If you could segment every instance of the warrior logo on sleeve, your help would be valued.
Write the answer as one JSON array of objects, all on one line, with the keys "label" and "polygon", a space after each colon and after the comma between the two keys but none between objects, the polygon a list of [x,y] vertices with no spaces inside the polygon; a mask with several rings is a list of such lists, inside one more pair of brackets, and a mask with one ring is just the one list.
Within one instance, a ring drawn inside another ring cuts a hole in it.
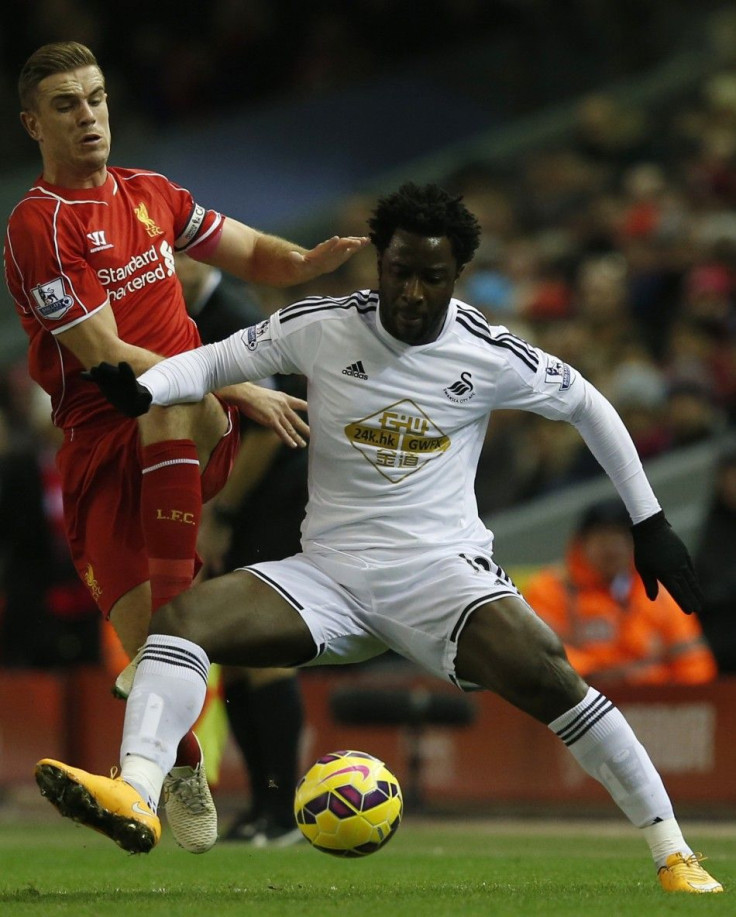
[{"label": "warrior logo on sleeve", "polygon": [[44,283],[32,288],[31,293],[35,302],[35,311],[42,319],[59,320],[67,313],[73,304],[73,300],[65,291],[63,279],[59,277],[51,281]]}]

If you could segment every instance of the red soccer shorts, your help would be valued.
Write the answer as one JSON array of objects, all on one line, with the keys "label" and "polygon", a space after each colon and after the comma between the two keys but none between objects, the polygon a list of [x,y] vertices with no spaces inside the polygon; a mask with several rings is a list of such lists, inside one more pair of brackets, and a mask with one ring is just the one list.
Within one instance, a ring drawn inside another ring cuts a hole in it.
[{"label": "red soccer shorts", "polygon": [[[72,558],[79,575],[87,586],[101,611],[107,618],[117,600],[134,587],[149,579],[148,562],[140,520],[141,468],[137,421],[125,418],[115,419],[108,422],[97,421],[67,432],[56,459],[62,479],[66,530]],[[202,476],[203,503],[212,498],[226,482],[239,444],[239,422],[237,409],[224,404],[230,418],[230,428],[217,445]],[[195,571],[202,565],[197,557]]]}]

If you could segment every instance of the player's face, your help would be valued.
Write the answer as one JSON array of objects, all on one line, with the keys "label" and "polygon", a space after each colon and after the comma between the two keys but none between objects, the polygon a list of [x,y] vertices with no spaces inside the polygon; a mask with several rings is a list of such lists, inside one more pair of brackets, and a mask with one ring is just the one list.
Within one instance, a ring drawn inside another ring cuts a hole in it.
[{"label": "player's face", "polygon": [[44,178],[51,183],[70,188],[94,187],[103,183],[106,176],[106,164],[110,149],[110,134],[108,108],[103,76],[97,66],[85,66],[68,72],[54,74],[41,81],[38,86],[36,103],[32,111],[23,112],[21,116],[23,123],[31,137],[39,142],[44,168]]},{"label": "player's face", "polygon": [[392,336],[405,343],[415,345],[428,343],[435,340],[440,333],[458,274],[457,262],[452,252],[450,241],[445,237],[427,237],[397,229],[388,247],[379,258],[378,267],[381,323]]}]

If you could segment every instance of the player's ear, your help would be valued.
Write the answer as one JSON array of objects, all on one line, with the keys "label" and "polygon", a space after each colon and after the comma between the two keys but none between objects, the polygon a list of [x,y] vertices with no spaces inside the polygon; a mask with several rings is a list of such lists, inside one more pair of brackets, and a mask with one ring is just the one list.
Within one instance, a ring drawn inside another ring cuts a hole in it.
[{"label": "player's ear", "polygon": [[37,141],[40,137],[37,119],[33,112],[29,111],[22,111],[20,114],[20,119],[24,128],[31,138]]}]

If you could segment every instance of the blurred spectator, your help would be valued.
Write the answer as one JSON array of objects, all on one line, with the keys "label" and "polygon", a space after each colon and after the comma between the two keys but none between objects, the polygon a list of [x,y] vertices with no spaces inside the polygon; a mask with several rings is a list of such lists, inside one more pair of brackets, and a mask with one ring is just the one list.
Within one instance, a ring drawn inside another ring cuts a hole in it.
[{"label": "blurred spectator", "polygon": [[2,589],[5,604],[0,642],[0,658],[4,665],[30,667],[51,667],[98,662],[100,658],[100,616],[90,593],[73,566],[64,531],[61,484],[55,460],[61,432],[51,422],[51,399],[33,383],[29,407],[28,423],[31,435],[24,446],[8,450],[0,461],[0,546]]},{"label": "blurred spectator", "polygon": [[570,425],[551,423],[543,417],[532,415],[523,428],[523,449],[525,460],[520,464],[524,472],[520,488],[520,497],[526,499],[541,496],[571,485],[601,472],[600,467],[584,444],[578,432]]},{"label": "blurred spectator", "polygon": [[699,533],[693,560],[699,576],[704,596],[703,610],[700,617],[704,633],[715,655],[719,670],[723,674],[736,674],[736,447],[732,446],[721,457],[716,468],[711,500]]},{"label": "blurred spectator", "polygon": [[665,411],[665,419],[670,449],[686,446],[717,437],[724,430],[724,419],[710,392],[705,386],[690,380],[675,381],[668,389]]},{"label": "blurred spectator", "polygon": [[670,447],[670,439],[665,420],[665,411],[667,396],[666,378],[653,359],[641,348],[634,344],[625,358],[614,367],[603,390],[618,411],[633,439],[640,457],[646,459],[662,453]]},{"label": "blurred spectator", "polygon": [[627,265],[624,258],[616,254],[585,258],[580,264],[576,279],[576,317],[588,327],[594,353],[593,357],[596,375],[607,371],[617,364],[630,341],[636,337],[629,307],[627,277]]},{"label": "blurred spectator", "polygon": [[525,447],[524,428],[532,418],[527,412],[504,410],[493,413],[487,432],[476,473],[475,490],[479,512],[482,517],[523,502],[529,490],[528,480],[534,473],[536,460]]},{"label": "blurred spectator", "polygon": [[575,148],[589,161],[600,164],[614,172],[621,171],[628,165],[647,155],[650,124],[641,111],[630,105],[622,103],[607,93],[594,93],[584,97],[578,106],[574,140]]},{"label": "blurred spectator", "polygon": [[656,600],[652,602],[646,596],[643,583],[634,568],[629,516],[619,499],[595,504],[583,513],[562,565],[543,569],[531,578],[524,590],[525,597],[562,639],[571,662],[586,679],[596,686],[614,682],[633,684],[697,683],[711,681],[717,674],[715,661],[703,637],[697,618],[683,614],[670,596],[661,586]]}]

